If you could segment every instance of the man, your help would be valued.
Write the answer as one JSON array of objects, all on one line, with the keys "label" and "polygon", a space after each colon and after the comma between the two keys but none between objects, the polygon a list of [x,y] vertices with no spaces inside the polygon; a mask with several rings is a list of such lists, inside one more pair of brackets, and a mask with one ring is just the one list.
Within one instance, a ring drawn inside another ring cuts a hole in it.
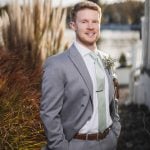
[{"label": "man", "polygon": [[[114,93],[115,93],[112,74],[109,66],[103,64],[108,61],[104,57],[103,53],[97,50],[96,42],[100,34],[100,30],[101,10],[99,6],[92,2],[87,1],[76,4],[72,11],[72,20],[70,24],[71,28],[76,32],[76,39],[69,49],[61,54],[49,57],[44,66],[44,70],[42,86],[42,90],[41,111],[40,109],[41,118],[43,122],[47,139],[47,145],[46,150],[116,150],[117,141],[120,131],[119,117],[116,109],[117,105],[114,99]],[[94,58],[95,54],[97,58]]]}]

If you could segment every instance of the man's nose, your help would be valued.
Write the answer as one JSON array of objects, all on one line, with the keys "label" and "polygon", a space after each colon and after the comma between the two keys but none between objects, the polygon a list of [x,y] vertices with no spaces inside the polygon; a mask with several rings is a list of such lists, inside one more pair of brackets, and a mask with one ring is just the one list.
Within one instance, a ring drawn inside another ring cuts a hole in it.
[{"label": "man's nose", "polygon": [[93,27],[93,23],[88,23],[88,27],[89,29],[93,29],[94,25]]}]

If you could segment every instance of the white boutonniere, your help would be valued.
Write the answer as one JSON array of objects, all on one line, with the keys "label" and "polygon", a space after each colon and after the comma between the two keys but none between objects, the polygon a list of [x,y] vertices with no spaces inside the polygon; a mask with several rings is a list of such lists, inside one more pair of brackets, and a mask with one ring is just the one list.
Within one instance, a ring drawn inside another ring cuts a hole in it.
[{"label": "white boutonniere", "polygon": [[110,70],[113,69],[113,68],[115,64],[116,60],[109,56],[107,57],[108,56],[104,56],[102,59],[104,65],[106,69]]}]

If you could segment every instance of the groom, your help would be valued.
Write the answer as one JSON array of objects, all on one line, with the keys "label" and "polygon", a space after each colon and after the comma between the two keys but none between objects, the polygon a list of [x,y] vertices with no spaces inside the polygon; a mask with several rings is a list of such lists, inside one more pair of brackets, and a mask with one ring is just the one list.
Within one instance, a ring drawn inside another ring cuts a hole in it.
[{"label": "groom", "polygon": [[117,140],[120,133],[120,127],[119,118],[117,110],[117,104],[114,95],[114,86],[113,82],[114,78],[111,71],[111,66],[105,65],[105,54],[97,50],[96,42],[100,35],[101,9],[97,4],[89,1],[85,1],[75,5],[72,11],[72,21],[70,22],[70,26],[76,34],[76,39],[69,49],[61,54],[49,57],[46,61],[44,67],[44,71],[42,85],[42,95],[40,109],[41,118],[43,122],[47,139],[47,143],[46,150],[115,150],[117,145]]}]

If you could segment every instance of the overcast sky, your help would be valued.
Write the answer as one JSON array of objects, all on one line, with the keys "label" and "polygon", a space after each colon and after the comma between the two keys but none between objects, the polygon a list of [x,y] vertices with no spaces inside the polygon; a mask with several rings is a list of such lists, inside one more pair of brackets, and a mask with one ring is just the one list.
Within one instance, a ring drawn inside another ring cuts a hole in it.
[{"label": "overcast sky", "polygon": [[[76,3],[82,0],[53,0],[52,0],[54,5],[55,6],[59,4],[60,2],[61,1],[62,1],[62,4],[66,6],[75,4]],[[122,2],[127,0],[99,0],[102,2],[107,3],[121,2],[122,1]],[[2,6],[6,4],[7,3],[11,2],[13,0],[0,0],[0,5]],[[138,0],[141,1],[146,1],[144,0]],[[22,1],[24,0],[20,0],[18,1]]]}]

